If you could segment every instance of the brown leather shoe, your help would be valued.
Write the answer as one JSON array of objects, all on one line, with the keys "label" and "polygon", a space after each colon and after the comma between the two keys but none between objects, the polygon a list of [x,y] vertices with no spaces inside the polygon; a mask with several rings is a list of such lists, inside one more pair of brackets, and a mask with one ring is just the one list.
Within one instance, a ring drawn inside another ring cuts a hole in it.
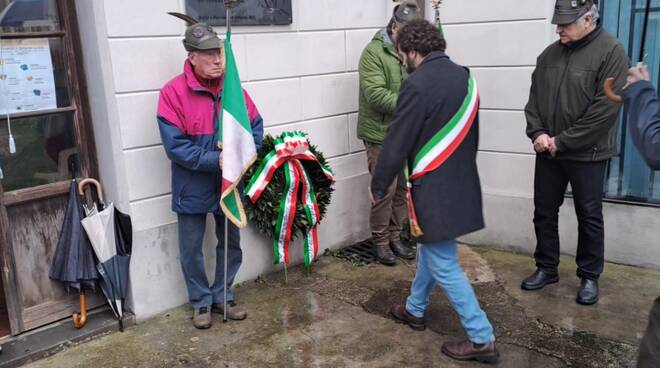
[{"label": "brown leather shoe", "polygon": [[494,341],[487,344],[483,344],[478,347],[475,344],[468,340],[458,342],[448,342],[442,345],[442,352],[446,355],[454,359],[462,361],[475,360],[479,362],[493,364],[498,362],[499,358],[499,354]]},{"label": "brown leather shoe", "polygon": [[198,329],[209,329],[212,325],[212,320],[210,311],[208,307],[203,307],[199,308],[195,308],[193,314],[193,325]]},{"label": "brown leather shoe", "polygon": [[379,263],[389,266],[393,266],[397,264],[396,258],[391,249],[388,243],[387,245],[376,245],[376,256]]},{"label": "brown leather shoe", "polygon": [[[228,304],[227,311],[227,318],[233,320],[242,320],[246,319],[247,315],[247,310],[244,308],[235,304],[234,302]],[[224,307],[222,303],[214,303],[212,306],[212,312],[224,315],[223,307]]]},{"label": "brown leather shoe", "polygon": [[390,310],[390,314],[398,321],[407,324],[414,330],[419,331],[423,331],[426,327],[424,318],[419,318],[412,315],[406,310],[405,305],[401,303],[397,303],[392,306]]}]

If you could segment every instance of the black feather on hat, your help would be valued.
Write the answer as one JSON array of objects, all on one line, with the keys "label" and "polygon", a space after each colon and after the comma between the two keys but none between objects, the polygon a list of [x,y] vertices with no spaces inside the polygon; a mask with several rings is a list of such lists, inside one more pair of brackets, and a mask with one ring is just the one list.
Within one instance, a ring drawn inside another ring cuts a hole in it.
[{"label": "black feather on hat", "polygon": [[176,12],[170,12],[166,13],[168,14],[183,20],[186,21],[187,25],[191,26],[200,22],[199,21],[192,17],[188,15]]}]

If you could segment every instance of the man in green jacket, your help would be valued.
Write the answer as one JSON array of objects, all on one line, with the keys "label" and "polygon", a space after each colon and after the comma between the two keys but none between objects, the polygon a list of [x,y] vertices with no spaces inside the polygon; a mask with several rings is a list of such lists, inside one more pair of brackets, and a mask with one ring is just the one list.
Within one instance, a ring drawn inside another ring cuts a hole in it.
[{"label": "man in green jacket", "polygon": [[533,75],[529,101],[525,109],[527,121],[527,134],[532,141],[537,154],[534,188],[534,222],[537,241],[535,256],[537,271],[521,283],[524,290],[537,290],[557,281],[560,249],[558,230],[558,212],[563,202],[568,182],[570,182],[578,221],[577,275],[582,281],[576,300],[581,305],[591,305],[598,301],[598,280],[604,266],[604,227],[602,209],[603,184],[607,162],[616,153],[615,140],[620,106],[607,100],[604,92],[603,83],[607,77],[615,77],[615,89],[620,90],[625,83],[629,60],[620,42],[604,30],[598,22],[598,9],[592,0],[557,0],[552,24],[556,24],[560,40],[549,46],[539,57]]},{"label": "man in green jacket", "polygon": [[[395,7],[392,18],[387,27],[377,33],[362,53],[359,65],[360,91],[359,96],[359,109],[357,135],[365,143],[369,171],[373,175],[381,148],[390,122],[396,106],[399,90],[402,82],[407,76],[406,70],[401,64],[394,46],[399,30],[410,21],[423,18],[420,8],[415,0],[405,0]],[[376,247],[378,262],[387,265],[396,265],[396,256],[406,259],[415,259],[415,252],[400,241],[401,225],[407,214],[405,179],[402,174],[391,185],[385,198],[371,209],[370,222],[373,242]]]}]

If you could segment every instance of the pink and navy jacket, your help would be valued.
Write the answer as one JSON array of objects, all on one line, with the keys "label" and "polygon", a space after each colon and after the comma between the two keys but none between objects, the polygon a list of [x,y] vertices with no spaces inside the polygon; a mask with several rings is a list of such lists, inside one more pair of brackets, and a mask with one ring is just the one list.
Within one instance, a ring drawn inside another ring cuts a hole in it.
[{"label": "pink and navy jacket", "polygon": [[[217,133],[221,111],[221,83],[216,91],[211,91],[200,84],[195,75],[191,63],[186,59],[183,73],[169,82],[161,89],[158,106],[157,119],[165,150],[172,163],[172,210],[177,213],[190,214],[219,213],[221,174],[219,163],[220,151],[217,147]],[[248,93],[244,91],[245,98],[257,150],[261,147],[263,136],[263,120]]]}]

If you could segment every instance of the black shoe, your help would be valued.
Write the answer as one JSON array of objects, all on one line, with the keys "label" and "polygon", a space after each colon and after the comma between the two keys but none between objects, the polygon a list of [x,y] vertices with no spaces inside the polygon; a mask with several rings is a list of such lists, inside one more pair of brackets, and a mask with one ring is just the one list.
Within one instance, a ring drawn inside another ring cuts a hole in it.
[{"label": "black shoe", "polygon": [[581,284],[576,300],[577,303],[581,305],[592,305],[598,302],[599,292],[598,281],[585,278],[583,278]]},{"label": "black shoe", "polygon": [[524,290],[537,290],[542,288],[549,284],[557,283],[559,280],[558,274],[549,274],[539,269],[537,269],[532,275],[522,281],[521,288]]},{"label": "black shoe", "polygon": [[400,241],[393,241],[390,243],[390,247],[395,255],[400,258],[408,260],[414,260],[416,255],[414,251],[410,248],[406,246],[403,242],[399,240]]},{"label": "black shoe", "polygon": [[378,262],[385,265],[392,266],[396,265],[397,261],[389,245],[376,245],[376,257]]}]

